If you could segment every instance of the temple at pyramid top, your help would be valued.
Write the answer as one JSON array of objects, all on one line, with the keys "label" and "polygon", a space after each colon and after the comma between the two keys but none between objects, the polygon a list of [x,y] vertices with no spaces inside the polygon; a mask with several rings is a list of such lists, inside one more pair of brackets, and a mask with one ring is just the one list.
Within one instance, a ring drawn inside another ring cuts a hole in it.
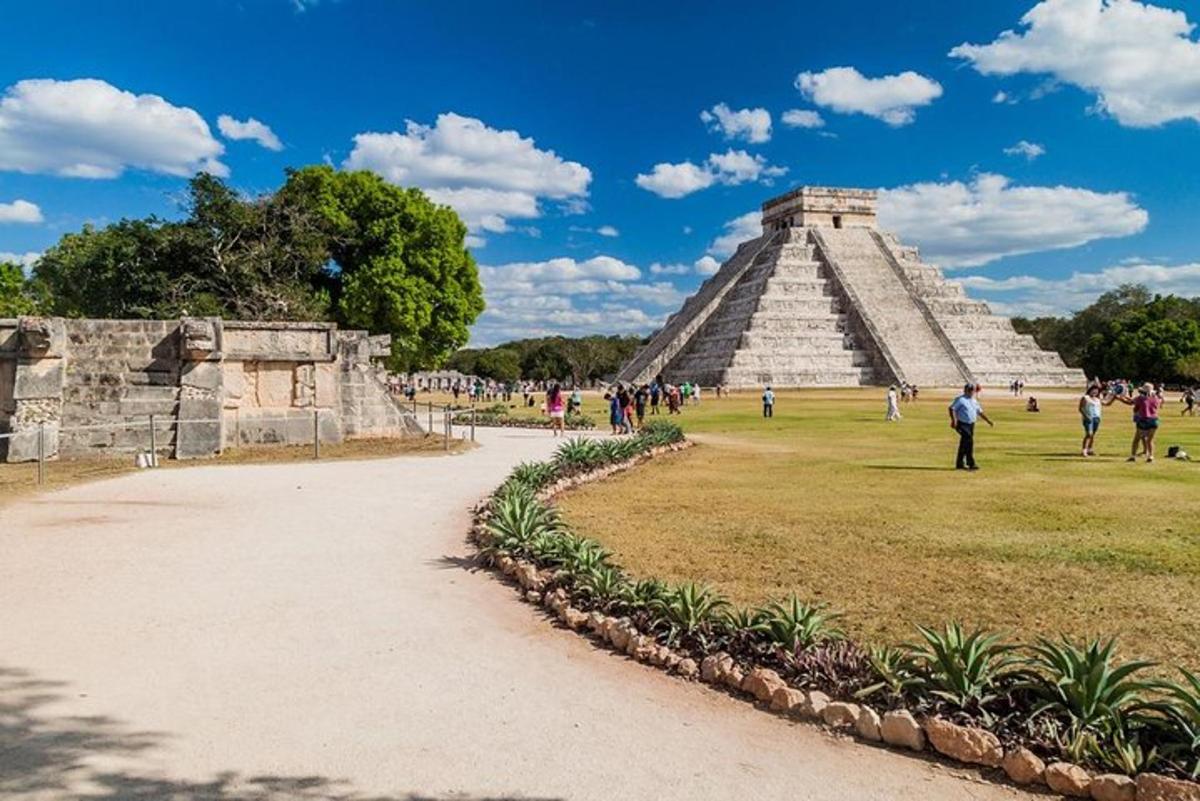
[{"label": "temple at pyramid top", "polygon": [[1030,336],[1017,334],[1007,318],[993,314],[987,304],[967,297],[960,283],[947,281],[937,267],[923,263],[917,250],[877,227],[875,190],[804,186],[766,201],[762,207],[762,233],[744,243],[618,373],[619,381],[643,383],[660,376],[667,381],[736,387],[851,386],[907,382],[923,386],[959,386],[966,381],[1002,386],[1017,378],[1031,385],[1084,385],[1083,372],[1066,367],[1057,353],[1041,350]]},{"label": "temple at pyramid top", "polygon": [[842,228],[859,227],[876,228],[877,191],[871,190],[805,186],[766,201],[762,206],[762,223],[765,231],[775,231],[797,227],[817,227]]}]

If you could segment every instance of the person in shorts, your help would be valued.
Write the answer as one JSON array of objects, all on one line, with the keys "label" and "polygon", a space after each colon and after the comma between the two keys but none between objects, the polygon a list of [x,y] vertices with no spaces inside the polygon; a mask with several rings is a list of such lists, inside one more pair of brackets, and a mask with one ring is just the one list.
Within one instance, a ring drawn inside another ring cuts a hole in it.
[{"label": "person in shorts", "polygon": [[1156,393],[1154,385],[1146,382],[1139,388],[1136,396],[1131,399],[1123,395],[1115,398],[1125,404],[1133,407],[1133,418],[1135,426],[1135,432],[1131,447],[1131,454],[1126,461],[1136,462],[1140,444],[1145,452],[1147,464],[1154,461],[1154,438],[1159,426],[1159,411],[1163,402],[1162,397]]},{"label": "person in shorts", "polygon": [[565,436],[565,401],[559,383],[554,383],[548,391],[546,398],[546,409],[550,420],[552,436]]},{"label": "person in shorts", "polygon": [[1100,426],[1102,414],[1102,406],[1106,405],[1101,399],[1101,387],[1097,384],[1091,384],[1087,389],[1085,394],[1080,398],[1078,407],[1084,432],[1081,447],[1083,457],[1095,456],[1094,446],[1096,434]]}]

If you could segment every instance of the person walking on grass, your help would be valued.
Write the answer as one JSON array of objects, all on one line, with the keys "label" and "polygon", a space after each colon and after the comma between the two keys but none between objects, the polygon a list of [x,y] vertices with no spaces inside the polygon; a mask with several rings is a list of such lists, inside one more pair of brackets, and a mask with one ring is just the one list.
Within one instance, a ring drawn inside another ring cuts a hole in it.
[{"label": "person walking on grass", "polygon": [[763,409],[763,418],[773,418],[773,409],[775,402],[775,394],[769,384],[762,395]]},{"label": "person walking on grass", "polygon": [[546,409],[549,416],[552,435],[556,437],[565,435],[565,401],[561,388],[558,383],[554,383],[548,391],[546,398]]},{"label": "person walking on grass", "polygon": [[951,428],[957,432],[960,438],[956,459],[956,469],[972,471],[979,470],[974,458],[974,430],[977,419],[982,419],[990,426],[994,425],[984,412],[976,397],[980,387],[975,384],[966,384],[961,395],[955,398],[948,408]]},{"label": "person walking on grass", "polygon": [[1196,401],[1196,396],[1195,389],[1189,386],[1185,390],[1181,399],[1185,405],[1185,409],[1181,413],[1181,415],[1194,416],[1194,409]]},{"label": "person walking on grass", "polygon": [[638,428],[641,429],[644,424],[644,419],[646,411],[646,407],[650,392],[650,386],[643,384],[634,395],[634,403]]},{"label": "person walking on grass", "polygon": [[891,385],[888,390],[886,398],[887,406],[887,410],[885,420],[888,422],[900,421],[901,415],[898,406],[899,403],[897,389],[895,385]]},{"label": "person walking on grass", "polygon": [[1137,396],[1131,399],[1123,394],[1114,398],[1133,407],[1135,431],[1131,446],[1131,454],[1126,461],[1136,462],[1140,444],[1144,450],[1147,463],[1154,462],[1154,437],[1159,426],[1159,411],[1163,401],[1161,396],[1155,393],[1154,385],[1146,382],[1138,390]]},{"label": "person walking on grass", "polygon": [[1078,407],[1081,417],[1084,433],[1081,448],[1083,457],[1095,456],[1094,446],[1095,437],[1101,422],[1103,403],[1101,399],[1101,387],[1097,384],[1091,384],[1079,401]]},{"label": "person walking on grass", "polygon": [[616,390],[615,389],[605,394],[605,398],[609,403],[611,433],[615,435],[620,433],[622,415],[620,403]]}]

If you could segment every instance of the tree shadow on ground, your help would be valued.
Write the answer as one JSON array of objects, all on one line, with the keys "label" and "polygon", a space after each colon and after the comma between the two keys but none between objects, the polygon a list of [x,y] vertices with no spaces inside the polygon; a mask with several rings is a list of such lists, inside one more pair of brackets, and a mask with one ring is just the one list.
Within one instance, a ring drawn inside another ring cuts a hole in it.
[{"label": "tree shadow on ground", "polygon": [[943,472],[956,470],[953,466],[941,467],[943,466],[897,465],[883,465],[867,464],[863,466],[867,469],[891,471],[926,471]]},{"label": "tree shadow on ground", "polygon": [[20,669],[0,667],[0,798],[86,798],[93,801],[421,801],[555,801],[514,795],[482,796],[455,794],[436,796],[417,792],[383,795],[360,793],[348,780],[317,776],[242,775],[232,771],[197,780],[168,778],[134,766],[138,758],[170,738],[164,733],[131,731],[114,718],[103,716],[55,716],[52,706],[70,695],[66,683],[39,679]]}]

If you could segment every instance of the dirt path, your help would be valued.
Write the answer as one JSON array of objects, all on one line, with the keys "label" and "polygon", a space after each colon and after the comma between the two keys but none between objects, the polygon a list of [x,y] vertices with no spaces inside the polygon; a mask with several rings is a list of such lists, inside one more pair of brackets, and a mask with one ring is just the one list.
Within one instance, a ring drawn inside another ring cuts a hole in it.
[{"label": "dirt path", "polygon": [[0,510],[0,798],[24,798],[323,799],[561,798],[566,799],[1024,799],[1011,790],[960,777],[944,767],[843,740],[760,712],[702,686],[683,683],[593,647],[577,636],[553,629],[489,576],[464,570],[466,509],[519,461],[548,455],[553,441],[542,432],[482,431],[483,448],[455,457],[218,467],[140,473],[22,501]]}]

